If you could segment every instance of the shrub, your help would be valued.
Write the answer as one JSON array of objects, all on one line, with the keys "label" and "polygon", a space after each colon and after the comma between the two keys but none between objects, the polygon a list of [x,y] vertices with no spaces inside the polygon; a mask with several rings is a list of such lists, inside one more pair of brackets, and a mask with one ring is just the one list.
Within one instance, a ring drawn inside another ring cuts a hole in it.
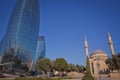
[{"label": "shrub", "polygon": [[93,78],[92,75],[86,75],[81,79],[84,80],[94,80],[94,76]]}]

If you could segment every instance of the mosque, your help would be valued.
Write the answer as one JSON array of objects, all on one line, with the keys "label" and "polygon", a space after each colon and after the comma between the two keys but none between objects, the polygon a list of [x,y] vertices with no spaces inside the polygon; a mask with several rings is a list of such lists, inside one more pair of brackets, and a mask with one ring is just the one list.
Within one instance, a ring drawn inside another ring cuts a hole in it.
[{"label": "mosque", "polygon": [[[103,51],[98,49],[98,50],[93,51],[91,55],[89,56],[88,53],[88,45],[86,37],[84,39],[84,46],[86,54],[86,58],[89,57],[90,64],[91,72],[93,75],[96,74],[102,73],[106,73],[109,69],[107,64],[105,62],[107,58],[108,60],[108,56],[107,53],[106,53]],[[115,53],[113,45],[112,39],[110,35],[110,34],[109,32],[107,36],[108,38],[108,44],[109,44],[112,56],[116,54]]]}]

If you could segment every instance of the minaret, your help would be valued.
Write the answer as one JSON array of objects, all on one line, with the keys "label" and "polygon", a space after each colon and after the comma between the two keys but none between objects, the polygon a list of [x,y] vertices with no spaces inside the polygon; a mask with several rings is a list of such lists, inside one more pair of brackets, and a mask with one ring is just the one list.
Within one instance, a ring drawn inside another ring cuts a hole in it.
[{"label": "minaret", "polygon": [[84,37],[84,46],[86,54],[86,75],[88,75],[92,76],[91,73],[92,73],[91,64],[89,59],[88,50],[88,45],[86,37]]},{"label": "minaret", "polygon": [[84,37],[84,46],[86,54],[86,58],[89,57],[88,54],[88,45],[86,37]]},{"label": "minaret", "polygon": [[115,55],[114,47],[113,46],[113,42],[109,32],[108,31],[108,36],[107,34],[108,39],[108,43],[110,47],[111,53],[113,55]]}]

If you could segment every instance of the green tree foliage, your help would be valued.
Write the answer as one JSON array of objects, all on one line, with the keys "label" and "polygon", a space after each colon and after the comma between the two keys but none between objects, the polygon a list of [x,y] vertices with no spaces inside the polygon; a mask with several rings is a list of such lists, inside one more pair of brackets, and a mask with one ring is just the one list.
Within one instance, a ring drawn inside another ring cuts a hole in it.
[{"label": "green tree foliage", "polygon": [[69,64],[68,67],[68,71],[67,69],[68,72],[73,71],[79,72],[78,71],[78,70],[77,66],[73,64]]},{"label": "green tree foliage", "polygon": [[14,64],[13,67],[17,69],[21,69],[22,70],[26,73],[29,71],[29,67],[28,67],[27,63],[22,62],[21,59],[19,59],[17,55],[13,57]]},{"label": "green tree foliage", "polygon": [[4,54],[2,58],[2,62],[3,64],[11,62],[14,63],[10,65],[12,65],[12,68],[9,67],[10,70],[15,71],[17,70],[22,71],[23,69],[23,72],[27,72],[29,69],[26,63],[22,63],[20,59],[19,60],[18,55],[14,55],[15,53],[15,52],[13,48],[7,48],[4,52]]},{"label": "green tree foliage", "polygon": [[120,51],[117,55],[118,58],[120,58]]},{"label": "green tree foliage", "polygon": [[14,49],[12,48],[7,48],[4,53],[4,56],[2,58],[2,62],[0,63],[5,63],[13,61],[14,51]]},{"label": "green tree foliage", "polygon": [[17,55],[15,56],[14,57],[14,68],[21,68],[21,64],[22,64],[21,60],[19,59]]},{"label": "green tree foliage", "polygon": [[90,69],[90,65],[89,58],[87,56],[86,68],[86,73],[84,77],[83,76],[82,80],[94,80],[94,78],[92,76]]},{"label": "green tree foliage", "polygon": [[21,63],[21,68],[27,73],[29,70],[28,66],[26,65],[28,64],[23,63],[22,65]]},{"label": "green tree foliage", "polygon": [[120,58],[117,56],[113,56],[113,60],[115,68],[115,69],[119,71],[120,69]]},{"label": "green tree foliage", "polygon": [[54,68],[59,71],[67,71],[68,67],[68,65],[67,61],[63,58],[57,58],[54,62]]},{"label": "green tree foliage", "polygon": [[78,65],[73,64],[69,64],[68,66],[68,70],[66,71],[70,72],[73,71],[80,72],[84,72],[85,71],[85,67],[77,64]]},{"label": "green tree foliage", "polygon": [[109,58],[106,60],[106,64],[108,64],[109,69],[113,71],[114,70],[118,70],[119,72],[120,68],[120,54],[116,55],[118,56],[114,55],[111,57],[113,58]]},{"label": "green tree foliage", "polygon": [[85,71],[85,67],[77,64],[76,66],[79,72],[84,72]]},{"label": "green tree foliage", "polygon": [[86,75],[91,75],[90,66],[89,58],[87,56],[87,60],[86,71]]},{"label": "green tree foliage", "polygon": [[36,65],[36,70],[43,70],[46,74],[49,70],[50,72],[53,68],[53,65],[51,61],[49,60],[51,59],[45,58],[41,59],[39,59]]},{"label": "green tree foliage", "polygon": [[115,69],[115,65],[112,59],[113,58],[109,58],[106,60],[106,64],[108,64],[109,69],[113,71]]}]

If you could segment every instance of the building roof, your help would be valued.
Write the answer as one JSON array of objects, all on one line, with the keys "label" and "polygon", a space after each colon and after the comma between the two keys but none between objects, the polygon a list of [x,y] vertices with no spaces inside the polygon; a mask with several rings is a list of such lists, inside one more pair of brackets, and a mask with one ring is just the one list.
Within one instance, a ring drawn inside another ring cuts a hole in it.
[{"label": "building roof", "polygon": [[99,49],[96,49],[98,50],[93,51],[91,55],[90,56],[90,57],[97,54],[102,54],[107,55],[105,52]]}]

